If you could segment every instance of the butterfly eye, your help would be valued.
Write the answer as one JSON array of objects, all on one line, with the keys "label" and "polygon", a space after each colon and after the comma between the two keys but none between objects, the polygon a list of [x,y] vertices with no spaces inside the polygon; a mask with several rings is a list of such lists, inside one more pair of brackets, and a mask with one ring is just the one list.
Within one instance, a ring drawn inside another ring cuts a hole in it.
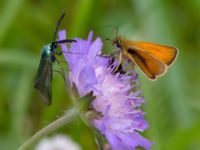
[{"label": "butterfly eye", "polygon": [[118,42],[117,41],[116,46],[117,48],[121,48],[121,44]]}]

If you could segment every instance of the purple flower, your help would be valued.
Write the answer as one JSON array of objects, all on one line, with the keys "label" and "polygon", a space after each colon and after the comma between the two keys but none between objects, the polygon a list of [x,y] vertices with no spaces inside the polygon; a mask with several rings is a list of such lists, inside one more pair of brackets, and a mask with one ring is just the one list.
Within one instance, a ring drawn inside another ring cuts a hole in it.
[{"label": "purple flower", "polygon": [[[66,60],[69,65],[69,80],[71,84],[75,83],[81,96],[83,96],[88,93],[92,91],[96,97],[92,104],[94,109],[102,114],[102,117],[92,120],[92,124],[96,127],[107,140],[109,144],[113,150],[132,150],[138,147],[142,147],[149,150],[152,143],[139,134],[148,128],[148,123],[144,119],[144,113],[140,109],[140,105],[144,102],[144,98],[140,96],[140,92],[138,89],[138,82],[137,75],[133,72],[131,73],[129,72],[125,74],[116,73],[115,75],[112,74],[113,68],[109,63],[109,58],[100,56],[103,43],[99,37],[94,41],[92,41],[93,32],[90,32],[87,40],[83,40],[75,37],[76,43],[72,43],[69,50],[65,44],[61,45],[64,56]],[[59,31],[59,40],[66,39],[66,35],[65,31]],[[133,93],[133,86],[135,86],[136,91]],[[65,53],[66,51],[71,53]]]}]

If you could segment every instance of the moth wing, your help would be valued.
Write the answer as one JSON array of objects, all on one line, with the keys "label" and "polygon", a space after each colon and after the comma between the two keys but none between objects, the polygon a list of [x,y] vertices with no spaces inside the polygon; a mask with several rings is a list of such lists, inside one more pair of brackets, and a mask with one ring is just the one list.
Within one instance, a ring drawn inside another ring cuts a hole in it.
[{"label": "moth wing", "polygon": [[130,59],[132,62],[137,64],[141,69],[150,79],[155,80],[157,76],[163,75],[165,72],[167,68],[165,64],[158,59],[154,57],[148,53],[143,51],[137,50],[130,48],[129,47],[127,55],[128,59]]},{"label": "moth wing", "polygon": [[50,59],[50,56],[49,58],[45,58],[41,57],[41,58],[38,70],[35,81],[35,85],[34,86],[39,92],[42,97],[45,104],[50,105],[51,103],[51,92],[52,86],[51,88],[52,74],[52,63]]},{"label": "moth wing", "polygon": [[146,42],[128,42],[129,44],[130,45],[134,47],[136,49],[141,49],[139,50],[144,51],[149,54],[158,59],[167,65],[169,65],[176,60],[174,59],[176,58],[178,53],[178,49],[173,47],[157,44]]}]

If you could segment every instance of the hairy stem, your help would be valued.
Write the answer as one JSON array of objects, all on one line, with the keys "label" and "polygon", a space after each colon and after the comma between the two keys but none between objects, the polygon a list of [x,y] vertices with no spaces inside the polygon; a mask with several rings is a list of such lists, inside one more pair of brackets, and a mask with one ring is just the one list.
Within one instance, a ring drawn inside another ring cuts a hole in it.
[{"label": "hairy stem", "polygon": [[45,135],[48,135],[46,134],[50,133],[55,130],[65,125],[70,122],[73,118],[77,116],[78,114],[76,110],[77,109],[71,109],[67,111],[64,116],[61,117],[56,120],[45,127],[36,133],[29,139],[17,149],[20,150],[25,150],[27,149],[32,145],[38,140]]}]

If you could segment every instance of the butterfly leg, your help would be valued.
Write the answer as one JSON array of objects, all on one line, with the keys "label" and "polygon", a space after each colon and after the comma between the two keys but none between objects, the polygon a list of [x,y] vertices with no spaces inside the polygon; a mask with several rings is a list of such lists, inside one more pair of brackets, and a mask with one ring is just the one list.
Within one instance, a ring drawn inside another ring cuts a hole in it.
[{"label": "butterfly leg", "polygon": [[109,55],[110,56],[114,58],[116,58],[116,57],[118,53],[116,50],[117,49],[115,49],[111,51]]},{"label": "butterfly leg", "polygon": [[116,67],[115,68],[112,72],[113,74],[114,72],[114,74],[118,72],[120,67],[122,63],[122,59],[123,61],[122,57],[122,53],[120,53],[119,56],[118,61],[119,61]]}]

